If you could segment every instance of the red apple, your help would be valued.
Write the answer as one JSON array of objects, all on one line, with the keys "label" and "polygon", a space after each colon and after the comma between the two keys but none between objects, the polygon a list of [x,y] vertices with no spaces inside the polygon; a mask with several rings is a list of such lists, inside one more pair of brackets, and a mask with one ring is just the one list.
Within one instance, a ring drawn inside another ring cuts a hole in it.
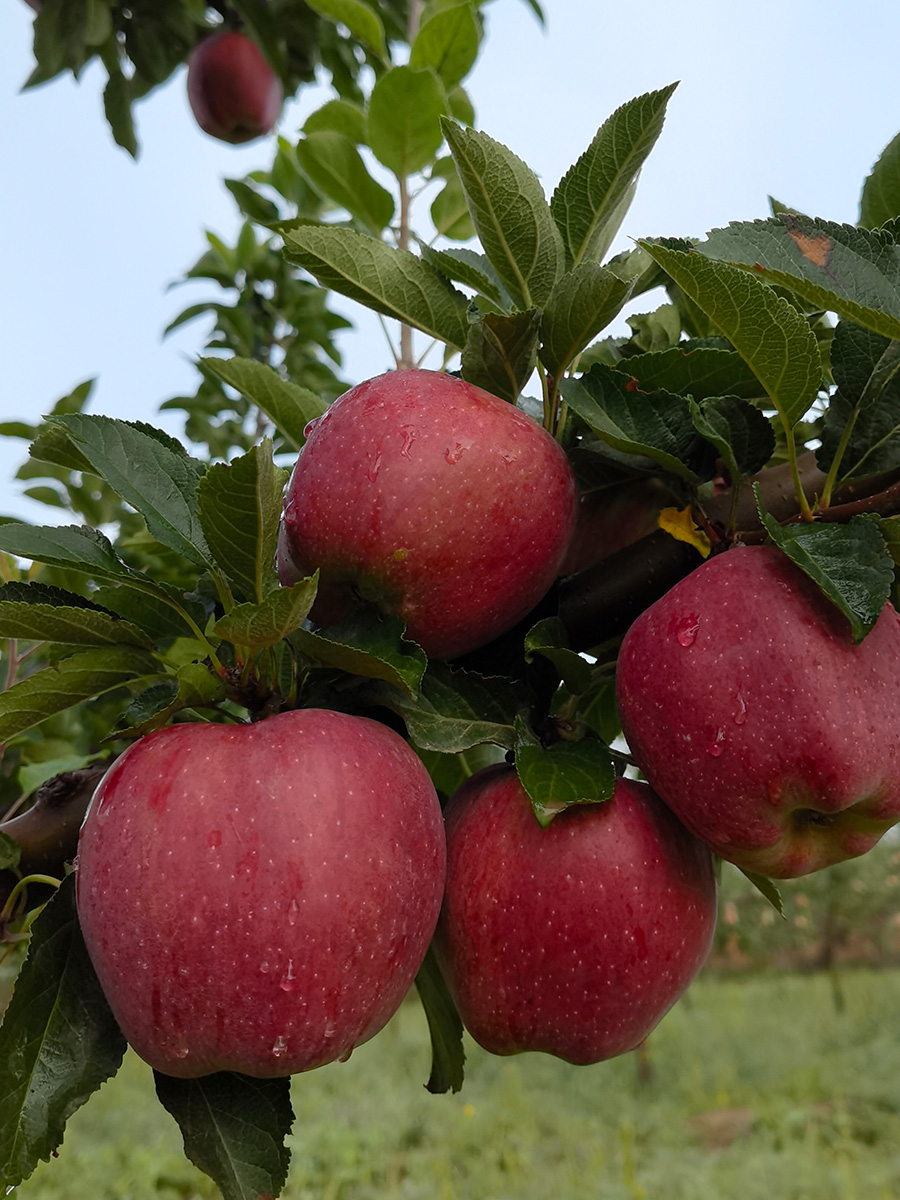
[{"label": "red apple", "polygon": [[224,30],[205,38],[197,44],[188,59],[187,93],[191,109],[201,129],[215,138],[234,144],[247,142],[268,133],[279,117],[283,102],[283,85],[255,43],[238,31]]},{"label": "red apple", "polygon": [[687,832],[645,783],[619,779],[613,798],[604,804],[573,807],[557,815],[546,829],[539,826],[513,767],[500,765],[477,772],[456,792],[445,810],[448,861],[445,896],[434,944],[438,961],[466,1028],[487,1051],[505,1055],[531,1050],[548,1052],[578,1065],[597,1062],[636,1048],[684,992],[703,964],[710,947],[716,920],[716,880],[709,851]]},{"label": "red apple", "polygon": [[434,657],[453,658],[493,640],[527,614],[549,589],[558,574],[574,525],[576,494],[572,471],[561,447],[543,428],[517,408],[462,380],[435,371],[407,370],[384,374],[349,390],[311,427],[286,491],[278,558],[280,579],[286,584],[319,568],[321,585],[312,617],[325,625],[343,616],[358,595],[403,618],[409,636]]},{"label": "red apple", "polygon": [[801,875],[868,851],[900,817],[900,616],[887,604],[874,628],[858,646],[853,644],[849,623],[815,584],[776,547],[737,548],[711,559],[688,575],[635,621],[623,641],[617,667],[617,694],[623,729],[635,759],[653,787],[688,827],[723,857],[748,870],[779,878]]},{"label": "red apple", "polygon": [[148,734],[117,760],[97,790],[81,833],[77,863],[77,903],[85,942],[105,994],[126,1038],[142,1058],[165,1074],[187,1078],[227,1069],[258,1077],[287,1075],[342,1058],[378,1032],[401,1003],[425,954],[437,918],[444,878],[445,846],[439,801],[425,768],[407,744],[389,728],[368,719],[314,709],[291,711],[251,725],[182,724]]}]

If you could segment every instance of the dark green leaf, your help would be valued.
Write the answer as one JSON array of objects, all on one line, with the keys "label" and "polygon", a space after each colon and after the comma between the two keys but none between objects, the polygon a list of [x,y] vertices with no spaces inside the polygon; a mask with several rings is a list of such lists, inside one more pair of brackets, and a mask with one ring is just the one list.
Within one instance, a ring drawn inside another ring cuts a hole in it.
[{"label": "dark green leaf", "polygon": [[0,742],[4,742],[83,700],[132,684],[143,677],[158,674],[159,667],[154,658],[144,651],[123,647],[111,647],[102,649],[91,649],[74,654],[60,662],[58,666],[44,668],[25,678],[0,695]]},{"label": "dark green leaf", "polygon": [[617,450],[651,458],[669,471],[695,485],[711,468],[709,448],[697,434],[687,401],[682,397],[660,392],[649,394],[630,386],[624,375],[598,362],[584,376],[562,380],[560,389],[567,404],[602,440]]},{"label": "dark green leaf", "polygon": [[577,653],[569,649],[567,632],[561,620],[555,617],[550,617],[539,622],[529,630],[525,638],[524,648],[527,661],[531,662],[534,654],[539,654],[553,664],[567,689],[575,695],[585,692],[591,683],[591,668],[589,663]]},{"label": "dark green leaf", "polygon": [[817,462],[822,471],[829,471],[840,453],[838,480],[862,477],[892,470],[900,464],[900,344],[846,320],[841,320],[836,328],[831,348],[831,369],[838,390],[831,397],[825,416]]},{"label": "dark green leaf", "polygon": [[345,25],[352,35],[368,45],[382,59],[388,58],[383,23],[374,6],[362,0],[307,0],[308,6],[321,15],[334,22]]},{"label": "dark green leaf", "polygon": [[224,183],[235,199],[242,212],[253,221],[263,224],[270,224],[278,221],[281,214],[276,204],[261,194],[258,190],[242,180],[225,179]]},{"label": "dark green leaf", "polygon": [[315,392],[282,378],[275,369],[255,360],[235,356],[228,358],[201,358],[201,365],[243,394],[269,417],[297,450],[304,444],[306,426],[325,412],[328,406]]},{"label": "dark green leaf", "polygon": [[471,325],[461,359],[462,374],[466,380],[514,404],[531,375],[536,365],[540,314],[534,311],[515,313],[509,316],[489,314]]},{"label": "dark green leaf", "polygon": [[887,145],[864,182],[860,202],[860,215],[859,224],[869,229],[881,226],[900,215],[900,133]]},{"label": "dark green leaf", "polygon": [[631,355],[617,368],[636,379],[644,391],[662,390],[691,396],[698,401],[720,396],[735,396],[745,399],[763,399],[766,392],[743,359],[735,350],[723,349],[687,342],[660,351]]},{"label": "dark green leaf", "polygon": [[0,526],[0,550],[53,566],[79,570],[99,579],[108,579],[116,581],[130,581],[131,573],[126,564],[119,559],[108,539],[100,532],[85,526],[35,526],[13,523]]},{"label": "dark green leaf", "polygon": [[411,739],[418,748],[443,753],[459,753],[483,743],[492,743],[513,749],[517,741],[515,719],[528,708],[528,697],[512,682],[504,679],[483,677],[473,672],[456,669],[438,661],[431,661],[417,697],[411,698],[396,688],[372,687],[366,693],[374,701],[398,713],[405,721]]},{"label": "dark green leaf", "polygon": [[73,414],[52,419],[64,428],[77,447],[90,461],[95,472],[143,517],[151,534],[161,543],[201,566],[208,565],[210,557],[196,513],[196,487],[205,467],[197,460],[190,458],[178,442],[149,427],[101,416]]},{"label": "dark green leaf", "polygon": [[451,280],[461,283],[476,290],[503,309],[508,309],[511,305],[499,279],[485,255],[466,248],[454,248],[435,250],[429,247],[422,247],[422,258]]},{"label": "dark green leaf", "polygon": [[590,734],[576,742],[561,741],[547,747],[532,743],[520,744],[516,751],[516,768],[519,779],[531,802],[535,815],[542,826],[546,826],[560,812],[569,806],[607,801],[612,796],[616,778],[615,767],[605,744]]},{"label": "dark green leaf", "polygon": [[302,653],[320,665],[330,667],[367,678],[383,680],[402,689],[411,696],[417,695],[427,664],[427,658],[419,645],[404,638],[405,627],[399,618],[383,616],[374,609],[361,605],[354,614],[338,623],[316,633],[300,628],[293,633],[292,640]]},{"label": "dark green leaf", "polygon": [[774,453],[776,441],[771,424],[763,412],[748,402],[732,396],[707,398],[701,405],[689,397],[689,403],[695,426],[702,437],[715,446],[723,460],[733,481],[753,475],[762,469]]},{"label": "dark green leaf", "polygon": [[274,466],[271,440],[265,439],[245,454],[226,464],[213,464],[198,486],[197,509],[201,526],[212,554],[220,568],[241,594],[260,604],[267,593],[277,586],[274,566],[278,529],[286,473]]},{"label": "dark green leaf", "polygon": [[311,608],[317,589],[317,576],[302,580],[290,587],[280,587],[271,592],[258,604],[239,604],[216,623],[213,633],[217,636],[238,645],[263,647],[273,645],[297,631]]},{"label": "dark green leaf", "polygon": [[137,695],[125,713],[120,728],[132,737],[141,736],[167,723],[175,713],[192,708],[202,709],[216,707],[225,697],[225,687],[223,681],[202,662],[189,662],[179,667],[175,677],[161,678]]},{"label": "dark green leaf", "polygon": [[641,243],[731,342],[763,385],[787,430],[791,430],[812,404],[823,381],[823,370],[816,337],[803,314],[754,275],[741,269],[694,252],[672,250],[656,243]]},{"label": "dark green leaf", "polygon": [[642,165],[652,149],[662,129],[667,102],[678,84],[673,83],[666,88],[643,95],[621,106],[600,128],[587,149],[561,180],[551,199],[551,212],[562,234],[568,265],[577,265],[584,261],[599,261],[606,252],[624,215],[623,201],[628,199]]},{"label": "dark green leaf", "polygon": [[0,589],[0,637],[20,638],[35,641],[51,641],[68,645],[97,646],[130,646],[153,650],[153,640],[140,628],[111,614],[88,607],[67,607],[52,603],[29,602],[6,599],[6,587]]},{"label": "dark green leaf", "polygon": [[894,562],[877,520],[866,516],[855,517],[847,524],[803,523],[781,526],[762,508],[758,488],[755,484],[760,515],[771,538],[821,589],[850,622],[854,641],[860,642],[874,625],[889,598],[894,578]]},{"label": "dark green leaf", "polygon": [[559,376],[601,331],[616,317],[631,294],[631,285],[594,262],[584,262],[562,276],[551,292],[541,317],[541,360],[553,376]]},{"label": "dark green leaf", "polygon": [[0,1031],[0,1186],[10,1189],[29,1177],[40,1160],[48,1160],[62,1141],[66,1121],[121,1064],[126,1046],[97,981],[78,928],[74,899],[74,876],[70,875],[34,922],[28,956],[16,982],[15,990]]},{"label": "dark green leaf", "polygon": [[131,108],[132,94],[132,84],[116,66],[110,73],[103,95],[104,111],[116,144],[125,149],[134,159],[138,156],[138,145]]},{"label": "dark green leaf", "polygon": [[395,66],[380,78],[373,87],[368,108],[368,138],[370,146],[377,159],[400,179],[422,170],[434,159],[443,141],[440,121],[445,109],[445,95],[439,79],[431,69],[419,70],[407,65]]},{"label": "dark green leaf", "polygon": [[741,265],[774,284],[781,284],[822,310],[832,311],[889,338],[900,338],[900,247],[890,231],[872,231],[787,213],[765,220],[734,224],[712,231],[696,250],[708,258]]},{"label": "dark green leaf", "polygon": [[7,870],[17,868],[21,855],[21,849],[17,842],[0,830],[0,870]]},{"label": "dark green leaf", "polygon": [[394,200],[390,193],[372,178],[355,144],[338,133],[323,131],[308,134],[300,140],[296,148],[298,162],[303,173],[317,190],[358,219],[374,233],[379,233],[390,224],[394,211]]},{"label": "dark green leaf", "polygon": [[185,1154],[195,1166],[214,1180],[225,1200],[260,1200],[280,1194],[286,1180],[290,1157],[285,1141],[295,1120],[290,1100],[290,1078],[259,1079],[228,1072],[222,1072],[195,1079],[177,1079],[154,1072],[157,1094],[162,1104],[176,1120],[182,1132]]},{"label": "dark green leaf", "polygon": [[464,1080],[465,1053],[463,1043],[463,1025],[437,964],[433,951],[429,949],[416,977],[416,986],[428,1023],[432,1049],[432,1068],[426,1087],[433,1095],[460,1091]]},{"label": "dark green leaf", "polygon": [[764,897],[781,917],[785,917],[783,898],[778,888],[772,880],[756,873],[739,868],[743,874],[748,880]]},{"label": "dark green leaf", "polygon": [[439,795],[446,801],[466,780],[483,767],[505,761],[505,748],[491,743],[480,743],[466,750],[454,753],[444,753],[424,749],[417,745],[417,752],[425,765]]},{"label": "dark green leaf", "polygon": [[452,288],[440,274],[413,254],[390,247],[375,239],[344,229],[308,226],[285,234],[285,255],[288,260],[309,270],[322,285],[361,303],[372,310],[412,326],[458,350],[462,350],[467,334],[467,301],[464,295]]},{"label": "dark green leaf", "polygon": [[543,306],[564,270],[565,254],[562,239],[554,221],[539,181],[529,167],[506,147],[482,133],[445,120],[442,125],[467,198],[469,210],[484,251],[517,307],[527,309]]}]

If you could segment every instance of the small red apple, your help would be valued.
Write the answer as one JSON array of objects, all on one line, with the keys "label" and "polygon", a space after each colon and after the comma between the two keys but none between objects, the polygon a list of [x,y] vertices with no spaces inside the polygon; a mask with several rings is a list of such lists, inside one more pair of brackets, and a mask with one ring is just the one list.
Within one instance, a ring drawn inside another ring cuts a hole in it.
[{"label": "small red apple", "polygon": [[343,1058],[382,1028],[406,994],[427,949],[439,911],[444,877],[445,845],[439,802],[423,763],[397,734],[375,721],[311,708],[290,712],[251,725],[181,724],[149,734],[127,750],[101,781],[82,829],[77,860],[77,906],[88,952],[124,1036],[143,1059],[167,1075],[190,1078],[225,1069],[259,1077],[288,1075]]},{"label": "small red apple", "polygon": [[451,658],[480,647],[515,625],[547,592],[558,574],[574,525],[576,494],[572,471],[561,447],[541,426],[514,406],[462,380],[440,372],[409,370],[392,372],[362,383],[341,396],[310,430],[286,490],[278,557],[279,578],[286,584],[319,568],[321,585],[312,617],[326,626],[347,613],[357,595],[404,619],[408,635],[434,657]]},{"label": "small red apple", "polygon": [[195,46],[188,59],[187,89],[190,106],[200,128],[209,135],[230,143],[243,143],[267,134],[280,116],[283,103],[283,85],[255,43],[238,31],[224,30],[206,37]]},{"label": "small red apple", "polygon": [[716,920],[716,881],[710,852],[683,827],[646,784],[620,779],[609,802],[569,808],[541,829],[513,767],[500,764],[477,772],[454,794],[445,811],[448,857],[445,897],[434,942],[438,962],[465,1025],[475,1040],[490,1052],[506,1055],[528,1050],[548,1052],[578,1065],[597,1062],[636,1048],[678,999],[702,966],[710,947]]},{"label": "small red apple", "polygon": [[773,877],[794,877],[864,853],[900,818],[900,616],[887,604],[874,628],[858,646],[853,644],[849,622],[801,569],[777,548],[757,546],[730,550],[705,562],[635,620],[623,641],[617,665],[617,694],[623,730],[636,761],[653,787],[685,824],[721,856],[746,869]]}]

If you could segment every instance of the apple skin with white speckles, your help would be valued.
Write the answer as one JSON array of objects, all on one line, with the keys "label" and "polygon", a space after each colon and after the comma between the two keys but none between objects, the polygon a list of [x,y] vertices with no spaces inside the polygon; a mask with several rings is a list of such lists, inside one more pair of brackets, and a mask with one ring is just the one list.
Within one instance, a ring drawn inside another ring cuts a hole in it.
[{"label": "apple skin with white speckles", "polygon": [[887,604],[873,629],[858,646],[853,644],[849,622],[796,565],[774,546],[734,548],[703,563],[640,616],[625,635],[617,665],[617,697],[625,736],[642,773],[679,818],[722,857],[745,869],[776,878],[796,877],[866,852],[900,817],[900,616]]},{"label": "apple skin with white speckles", "polygon": [[577,500],[574,477],[563,449],[538,423],[512,405],[464,381],[440,372],[404,369],[376,377],[348,391],[311,427],[286,491],[278,554],[279,578],[287,585],[319,568],[320,590],[311,616],[326,626],[347,614],[357,594],[405,620],[408,636],[435,658],[452,658],[480,647],[515,625],[547,592],[558,575],[574,528]]},{"label": "apple skin with white speckles", "polygon": [[498,1055],[540,1050],[576,1064],[595,1063],[638,1047],[682,994],[705,962],[715,929],[717,887],[712,857],[704,845],[687,832],[645,783],[620,779],[609,802],[566,809],[542,829],[512,766],[499,765],[476,772],[455,794],[445,810],[448,847],[447,884],[434,944],[436,957],[466,1028],[481,1046]]},{"label": "apple skin with white speckles", "polygon": [[313,709],[292,711],[246,726],[184,723],[149,734],[129,748],[102,780],[81,830],[77,861],[77,905],[85,942],[104,992],[127,1040],[142,1058],[167,1075],[190,1078],[226,1069],[261,1078],[288,1075],[343,1058],[381,1029],[402,1001],[425,955],[439,912],[445,872],[445,841],[439,801],[422,762],[395,732],[369,719]]}]

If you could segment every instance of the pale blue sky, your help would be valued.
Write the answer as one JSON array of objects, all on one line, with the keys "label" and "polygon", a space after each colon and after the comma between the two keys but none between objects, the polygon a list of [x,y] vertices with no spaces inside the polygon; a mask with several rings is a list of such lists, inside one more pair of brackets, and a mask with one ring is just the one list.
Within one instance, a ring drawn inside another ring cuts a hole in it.
[{"label": "pale blue sky", "polygon": [[[896,49],[900,42],[900,6],[890,2],[849,4],[759,0],[751,6],[699,0],[612,5],[599,0],[545,0],[549,28],[542,32],[522,0],[495,0],[488,8],[489,35],[469,85],[481,128],[510,146],[539,173],[548,193],[614,108],[632,97],[680,78],[663,134],[648,164],[621,236],[701,235],[716,224],[767,215],[767,193],[813,214],[855,222],[861,182],[885,144],[900,130],[900,94],[896,81]],[[113,144],[101,112],[101,71],[87,70],[79,86],[67,76],[31,93],[18,93],[30,69],[31,11],[22,0],[6,0],[0,11],[0,143],[6,171],[0,190],[3,284],[0,294],[0,351],[4,367],[0,419],[34,418],[81,380],[99,376],[91,411],[156,422],[180,435],[178,414],[156,415],[160,401],[195,386],[190,359],[202,345],[200,323],[163,342],[160,331],[180,308],[208,293],[204,286],[165,290],[202,252],[204,227],[232,237],[237,211],[220,181],[268,164],[272,149],[266,141],[235,149],[202,135],[188,111],[182,73],[137,108],[142,154],[137,164]],[[371,319],[343,339],[348,379],[361,379],[390,367],[388,351]],[[52,511],[24,500],[10,476],[25,452],[24,443],[0,440],[0,512],[46,522]],[[279,130],[290,138],[322,98],[308,88],[285,111]]]}]

